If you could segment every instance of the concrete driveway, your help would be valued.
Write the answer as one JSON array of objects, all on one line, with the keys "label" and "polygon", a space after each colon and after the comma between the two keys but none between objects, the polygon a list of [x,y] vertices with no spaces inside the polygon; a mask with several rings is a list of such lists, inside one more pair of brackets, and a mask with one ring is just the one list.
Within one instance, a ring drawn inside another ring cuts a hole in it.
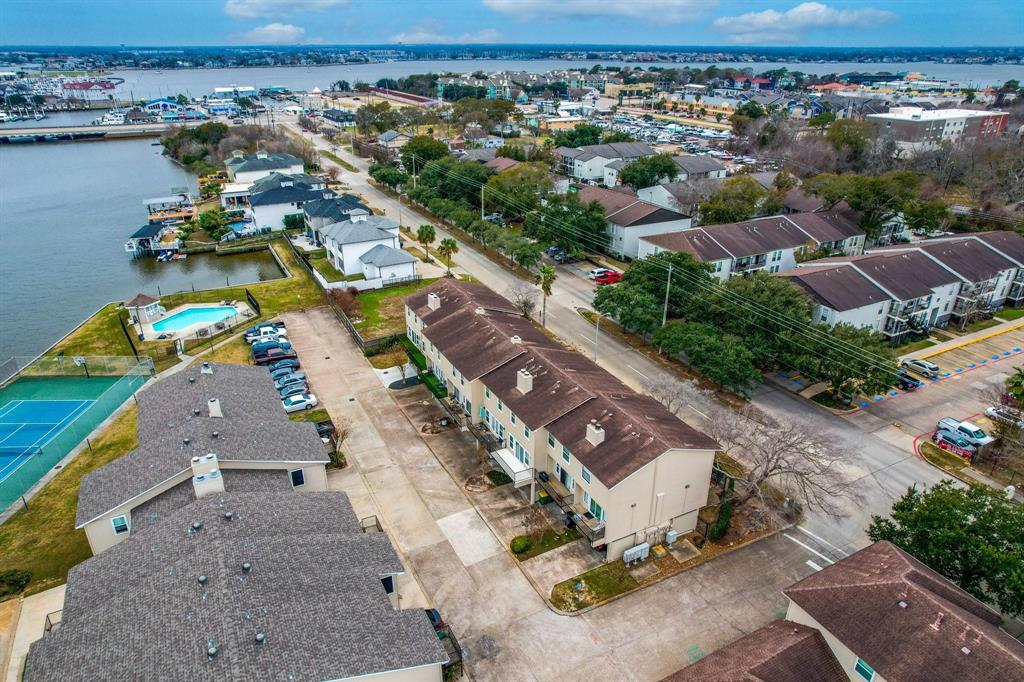
[{"label": "concrete driveway", "polygon": [[[808,560],[822,561],[800,543],[779,534],[577,617],[562,616],[550,610],[510,554],[504,539],[494,534],[472,502],[462,483],[481,467],[479,459],[464,458],[450,474],[427,445],[436,436],[420,433],[430,420],[404,413],[396,399],[406,408],[424,400],[422,414],[429,414],[429,399],[417,388],[397,393],[384,388],[374,372],[328,309],[285,314],[290,339],[322,404],[347,434],[341,448],[350,464],[346,470],[331,472],[330,487],[349,491],[359,515],[377,514],[415,580],[405,579],[401,594],[403,607],[433,606],[441,610],[463,645],[472,677],[481,680],[656,680],[782,615],[786,601],[780,590],[816,569]],[[484,503],[495,507],[511,503],[506,494],[494,492]]]}]

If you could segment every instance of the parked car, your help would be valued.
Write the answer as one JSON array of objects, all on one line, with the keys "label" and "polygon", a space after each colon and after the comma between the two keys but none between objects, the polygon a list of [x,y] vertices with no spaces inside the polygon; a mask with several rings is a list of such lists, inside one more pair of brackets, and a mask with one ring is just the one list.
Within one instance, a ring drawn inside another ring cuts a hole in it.
[{"label": "parked car", "polygon": [[272,348],[281,348],[289,351],[292,347],[290,343],[282,337],[276,340],[258,341],[252,345],[253,352],[260,352]]},{"label": "parked car", "polygon": [[622,273],[617,271],[608,271],[595,278],[595,282],[599,285],[614,284],[622,281]]},{"label": "parked car", "polygon": [[257,334],[246,337],[246,341],[251,344],[257,343],[263,341],[287,340],[287,334],[286,330],[280,329],[276,329],[272,330],[262,330]]},{"label": "parked car", "polygon": [[319,403],[315,395],[306,393],[291,396],[283,399],[282,404],[287,413],[313,409]]},{"label": "parked car", "polygon": [[304,373],[298,372],[300,373],[294,373],[288,374],[275,380],[275,388],[279,390],[287,386],[298,383],[306,384],[306,377]]},{"label": "parked car", "polygon": [[938,429],[932,436],[933,442],[937,443],[943,441],[963,450],[969,453],[972,458],[976,452],[976,447],[965,438],[957,432],[953,432],[946,429]]},{"label": "parked car", "polygon": [[928,378],[938,378],[941,372],[940,368],[935,364],[925,360],[921,360],[912,358],[904,359],[900,364],[900,367],[914,372]]},{"label": "parked car", "polygon": [[598,267],[591,270],[587,273],[589,278],[593,280],[594,279],[607,272],[611,272],[611,270],[607,268]]},{"label": "parked car", "polygon": [[482,219],[489,222],[500,225],[502,222],[502,215],[499,213],[492,213],[485,215]]},{"label": "parked car", "polygon": [[294,365],[288,365],[275,369],[270,369],[270,376],[272,380],[276,382],[279,379],[287,375],[295,373],[298,365],[298,363],[294,361],[281,361],[284,362],[294,362]]},{"label": "parked car", "polygon": [[308,393],[308,385],[303,381],[301,382],[288,385],[278,390],[279,395],[282,399],[297,395],[300,395]]},{"label": "parked car", "polygon": [[265,324],[246,330],[245,335],[246,342],[251,343],[264,337],[269,336],[287,336],[287,330],[283,327],[278,327],[271,324]]},{"label": "parked car", "polygon": [[577,262],[579,259],[563,251],[558,251],[552,258],[557,262],[563,264]]},{"label": "parked car", "polygon": [[255,333],[264,328],[269,328],[286,329],[286,323],[282,321],[269,321],[267,322],[263,322],[245,330],[246,335],[247,334]]},{"label": "parked car", "polygon": [[293,371],[301,366],[299,361],[296,359],[287,359],[269,365],[268,368],[272,373],[287,369],[289,372]]},{"label": "parked car", "polygon": [[435,609],[424,609],[425,612],[431,625],[435,630],[439,630],[445,628],[445,623],[439,612]]},{"label": "parked car", "polygon": [[557,253],[561,251],[562,249],[556,245],[550,245],[544,249],[544,253],[549,256],[553,256]]},{"label": "parked car", "polygon": [[288,359],[296,359],[297,355],[294,350],[290,349],[276,348],[271,348],[264,351],[253,354],[253,360],[255,365],[267,365]]},{"label": "parked car", "polygon": [[317,433],[323,438],[330,438],[336,431],[334,424],[329,420],[325,420],[316,423]]},{"label": "parked car", "polygon": [[1024,429],[1024,414],[1012,408],[1003,406],[994,406],[986,409],[986,415],[994,421]]},{"label": "parked car", "polygon": [[907,391],[911,391],[915,390],[923,385],[923,382],[915,378],[905,371],[900,369],[897,376],[896,386],[902,390]]},{"label": "parked car", "polygon": [[939,420],[936,427],[941,430],[947,430],[958,434],[972,445],[981,447],[993,442],[994,438],[985,433],[982,429],[970,422],[966,421],[959,421],[953,418],[947,417]]}]

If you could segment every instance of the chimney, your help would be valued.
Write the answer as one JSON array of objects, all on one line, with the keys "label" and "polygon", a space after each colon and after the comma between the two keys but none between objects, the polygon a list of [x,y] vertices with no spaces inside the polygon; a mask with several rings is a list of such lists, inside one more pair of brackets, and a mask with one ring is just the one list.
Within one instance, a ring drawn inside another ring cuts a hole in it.
[{"label": "chimney", "polygon": [[264,151],[261,151],[257,152],[256,157],[259,159],[264,159],[268,158],[268,154]]},{"label": "chimney", "polygon": [[604,442],[605,434],[604,429],[598,424],[596,419],[592,419],[587,425],[587,430],[586,437],[588,442],[593,446],[597,446]]},{"label": "chimney", "polygon": [[433,292],[429,292],[427,298],[427,302],[429,309],[434,311],[438,310],[441,304],[441,300],[439,296]]},{"label": "chimney", "polygon": [[213,375],[213,369],[208,361],[204,361],[201,366],[201,374],[208,374]]},{"label": "chimney", "polygon": [[218,398],[211,398],[208,400],[209,416],[211,418],[223,418],[223,414],[220,402]]},{"label": "chimney", "polygon": [[192,480],[196,497],[201,498],[212,494],[223,493],[225,490],[222,476],[219,470],[215,468],[206,473],[193,476]]},{"label": "chimney", "polygon": [[517,373],[517,388],[519,392],[525,395],[531,391],[533,387],[533,377],[531,373],[524,368],[519,370]]}]

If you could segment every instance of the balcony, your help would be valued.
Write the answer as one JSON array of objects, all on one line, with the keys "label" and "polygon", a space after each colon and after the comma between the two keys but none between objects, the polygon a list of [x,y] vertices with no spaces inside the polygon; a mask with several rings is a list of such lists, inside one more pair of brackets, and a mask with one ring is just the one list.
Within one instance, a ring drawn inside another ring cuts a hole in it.
[{"label": "balcony", "polygon": [[756,256],[758,257],[737,259],[733,268],[733,272],[738,273],[752,272],[752,271],[764,268],[767,264],[767,255]]},{"label": "balcony", "polygon": [[467,424],[467,427],[470,432],[477,440],[480,446],[484,448],[486,452],[490,453],[501,448],[504,443],[487,429],[483,422],[475,424]]},{"label": "balcony", "polygon": [[511,449],[507,448],[503,448],[490,451],[490,455],[495,461],[506,475],[511,478],[515,487],[519,487],[533,481],[534,469],[517,459]]},{"label": "balcony", "polygon": [[588,510],[577,504],[572,504],[569,513],[571,513],[577,529],[593,544],[603,540],[605,533],[605,522],[597,519]]},{"label": "balcony", "polygon": [[557,478],[544,471],[537,472],[537,480],[542,488],[555,502],[563,511],[568,512],[571,510],[574,496]]},{"label": "balcony", "polygon": [[1007,294],[1007,299],[1011,301],[1018,302],[1024,299],[1024,281],[1014,280]]}]

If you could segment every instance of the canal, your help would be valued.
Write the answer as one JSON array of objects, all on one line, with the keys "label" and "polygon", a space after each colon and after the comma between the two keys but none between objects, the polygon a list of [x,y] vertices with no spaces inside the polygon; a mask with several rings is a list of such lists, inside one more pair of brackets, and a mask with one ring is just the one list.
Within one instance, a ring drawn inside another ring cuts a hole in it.
[{"label": "canal", "polygon": [[141,291],[152,295],[262,281],[283,275],[269,251],[221,257],[211,254],[195,254],[182,261],[159,263],[152,259],[132,259],[122,248],[127,237],[147,221],[143,199],[168,194],[173,186],[195,189],[195,178],[161,155],[162,148],[147,139],[104,142],[9,146],[0,149],[0,359],[15,355],[34,355],[42,351],[107,302],[129,299]]}]

